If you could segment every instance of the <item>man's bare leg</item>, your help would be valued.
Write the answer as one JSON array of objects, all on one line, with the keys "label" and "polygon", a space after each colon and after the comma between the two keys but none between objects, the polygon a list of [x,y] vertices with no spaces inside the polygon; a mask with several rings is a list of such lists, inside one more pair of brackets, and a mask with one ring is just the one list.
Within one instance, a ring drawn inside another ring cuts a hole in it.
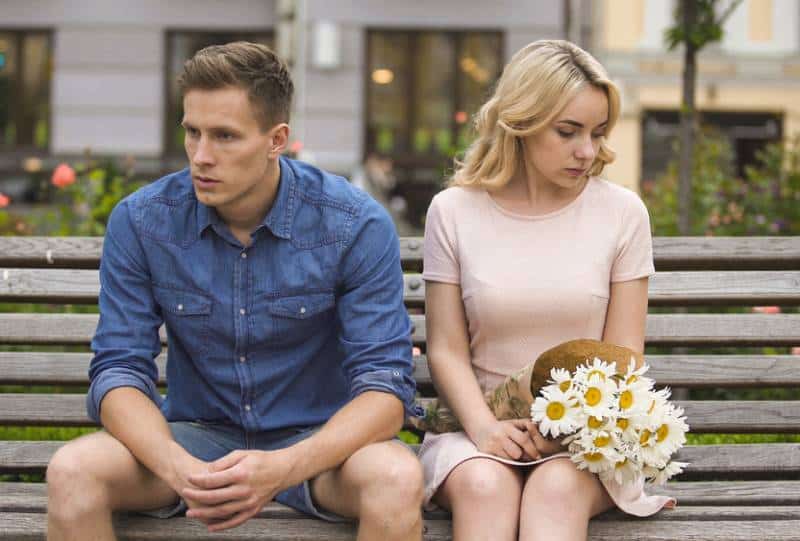
[{"label": "man's bare leg", "polygon": [[413,453],[398,442],[382,442],[369,445],[356,452],[339,468],[323,473],[311,482],[313,498],[325,509],[346,517],[359,518],[358,541],[379,539],[383,541],[419,541],[422,537],[422,521],[421,508],[423,493],[423,477],[421,465]]},{"label": "man's bare leg", "polygon": [[47,537],[49,541],[85,540],[116,540],[112,525],[112,510],[149,510],[177,503],[177,495],[167,484],[141,465],[124,445],[106,432],[97,432],[69,442],[52,457],[47,472],[48,508],[48,528]]}]

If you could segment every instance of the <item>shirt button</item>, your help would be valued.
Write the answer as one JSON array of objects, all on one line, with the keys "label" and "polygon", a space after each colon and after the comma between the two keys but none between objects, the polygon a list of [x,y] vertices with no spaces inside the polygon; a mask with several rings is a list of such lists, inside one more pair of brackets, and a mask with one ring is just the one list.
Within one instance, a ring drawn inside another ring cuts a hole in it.
[{"label": "shirt button", "polygon": [[305,307],[301,307],[299,311],[301,315],[306,313],[306,309]]},{"label": "shirt button", "polygon": [[182,304],[178,304],[177,307],[177,309],[178,311],[182,311],[184,307],[183,306]]},{"label": "shirt button", "polygon": [[251,410],[251,406],[249,404],[245,405],[245,411],[250,411]]},{"label": "shirt button", "polygon": [[241,310],[240,308],[240,313],[241,315],[245,315],[246,314],[246,310],[242,308]]},{"label": "shirt button", "polygon": [[395,377],[399,377],[400,376],[400,372],[396,370],[395,371],[394,369],[393,374]]},{"label": "shirt button", "polygon": [[248,258],[247,257],[247,254],[243,252],[241,254],[241,258],[244,259]]},{"label": "shirt button", "polygon": [[246,362],[246,357],[244,356],[240,356],[239,359],[240,362],[242,363]]}]

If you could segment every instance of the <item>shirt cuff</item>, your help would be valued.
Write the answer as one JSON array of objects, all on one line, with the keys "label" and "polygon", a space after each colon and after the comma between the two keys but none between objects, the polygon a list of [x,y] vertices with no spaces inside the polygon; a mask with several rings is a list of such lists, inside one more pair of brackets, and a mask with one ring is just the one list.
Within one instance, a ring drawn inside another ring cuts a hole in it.
[{"label": "shirt cuff", "polygon": [[147,396],[160,408],[162,403],[162,399],[154,383],[147,378],[123,369],[115,369],[111,368],[103,372],[97,379],[92,382],[86,397],[86,404],[88,416],[97,423],[101,423],[100,416],[100,411],[101,403],[106,394],[112,390],[119,387],[132,387],[138,389]]},{"label": "shirt cuff", "polygon": [[416,404],[414,398],[415,386],[404,379],[403,374],[399,369],[383,369],[366,372],[353,379],[350,394],[351,400],[360,394],[367,391],[375,391],[384,392],[395,395],[403,404],[406,417],[424,417],[424,409]]}]

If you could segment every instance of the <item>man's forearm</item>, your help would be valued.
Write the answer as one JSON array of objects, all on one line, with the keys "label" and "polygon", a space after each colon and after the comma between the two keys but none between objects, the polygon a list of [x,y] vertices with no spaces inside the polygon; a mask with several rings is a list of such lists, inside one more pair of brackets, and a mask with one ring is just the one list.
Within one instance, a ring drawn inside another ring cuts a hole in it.
[{"label": "man's forearm", "polygon": [[392,394],[376,391],[366,391],[356,397],[342,408],[315,434],[290,448],[297,458],[296,465],[290,473],[290,486],[314,477],[325,471],[340,465],[359,449],[371,443],[390,439],[402,428],[404,413],[402,402]]},{"label": "man's forearm", "polygon": [[102,424],[107,431],[125,445],[136,458],[157,476],[169,483],[172,475],[172,464],[169,458],[174,446],[178,445],[174,440],[168,425],[162,413],[149,397],[134,387],[119,387],[108,392],[102,400],[102,407],[100,411]]}]

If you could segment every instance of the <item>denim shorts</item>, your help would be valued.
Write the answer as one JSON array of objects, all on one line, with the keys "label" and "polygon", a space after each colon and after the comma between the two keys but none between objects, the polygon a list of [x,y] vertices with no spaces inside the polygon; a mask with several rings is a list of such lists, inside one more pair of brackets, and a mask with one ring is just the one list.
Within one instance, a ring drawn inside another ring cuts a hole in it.
[{"label": "denim shorts", "polygon": [[[312,435],[319,427],[290,428],[258,433],[247,432],[238,427],[222,424],[210,424],[195,422],[169,422],[174,440],[195,457],[206,462],[212,462],[236,450],[258,450],[269,451],[288,447]],[[289,488],[277,494],[275,500],[306,514],[331,522],[348,522],[352,520],[324,510],[312,501],[309,480]],[[181,500],[174,505],[140,513],[145,515],[160,518],[168,518],[185,512],[188,506]]]}]

